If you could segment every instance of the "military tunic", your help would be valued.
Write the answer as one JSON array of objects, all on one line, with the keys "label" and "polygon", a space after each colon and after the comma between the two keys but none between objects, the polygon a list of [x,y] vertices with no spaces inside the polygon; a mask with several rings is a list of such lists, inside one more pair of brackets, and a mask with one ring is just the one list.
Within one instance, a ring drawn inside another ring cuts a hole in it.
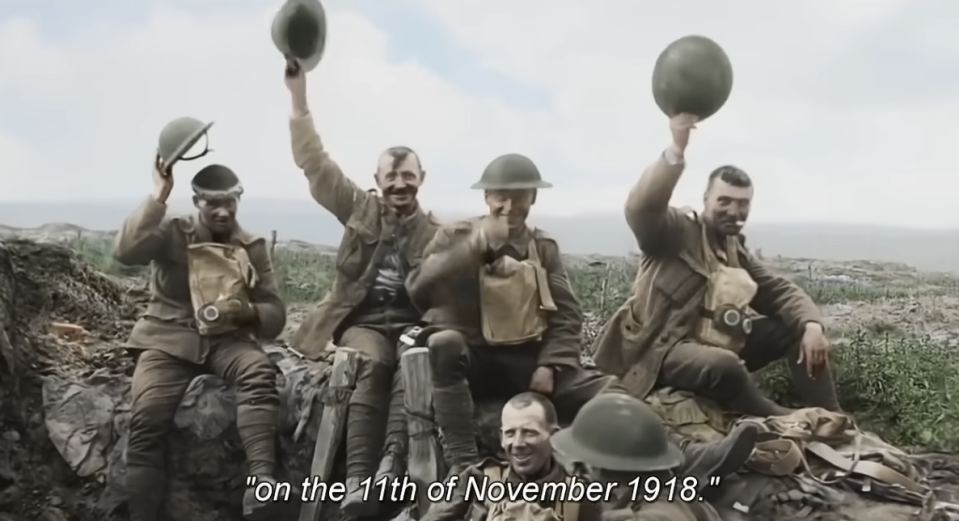
[{"label": "military tunic", "polygon": [[400,409],[390,412],[388,426],[384,424],[392,392],[394,402],[402,406],[402,388],[395,370],[399,359],[398,345],[399,335],[420,320],[420,314],[410,302],[403,283],[408,272],[420,264],[424,249],[439,226],[432,215],[418,208],[409,216],[399,217],[376,192],[362,189],[345,175],[325,149],[310,115],[289,120],[294,160],[306,176],[312,197],[344,225],[344,234],[337,253],[335,278],[328,294],[306,318],[293,337],[293,347],[312,360],[320,359],[337,345],[358,349],[363,358],[350,404],[347,431],[347,477],[365,478],[373,472],[373,459],[383,444],[384,431],[388,431],[387,447],[401,447],[405,442],[405,413]]},{"label": "military tunic", "polygon": [[[636,396],[643,398],[656,386],[672,386],[700,393],[739,408],[750,407],[776,411],[775,404],[755,394],[757,390],[748,373],[785,357],[801,392],[815,406],[837,410],[834,387],[828,371],[813,381],[797,363],[803,326],[810,322],[823,323],[823,317],[810,297],[791,281],[770,272],[745,248],[745,239],[741,235],[737,250],[739,264],[758,285],[758,292],[749,307],[765,317],[754,321],[754,328],[739,356],[728,350],[704,346],[689,339],[700,316],[709,275],[703,255],[703,222],[694,214],[668,206],[668,201],[652,204],[638,190],[632,190],[626,206],[627,221],[643,254],[632,294],[607,323],[596,339],[594,360],[602,370],[622,377],[624,385]],[[677,175],[684,168],[682,163],[671,164],[662,156],[646,170]]]},{"label": "military tunic", "polygon": [[282,331],[286,320],[286,307],[279,295],[269,254],[264,240],[237,228],[228,241],[245,249],[260,280],[248,293],[258,319],[255,327],[212,337],[201,337],[196,328],[188,280],[187,248],[189,244],[212,241],[212,233],[195,217],[166,217],[167,206],[150,197],[126,220],[114,240],[113,256],[124,265],[152,265],[151,297],[145,313],[136,323],[127,342],[128,347],[139,352],[132,383],[132,401],[127,454],[127,482],[131,502],[150,510],[153,500],[139,496],[161,494],[165,483],[165,439],[185,390],[195,377],[205,372],[216,374],[234,385],[237,399],[237,427],[246,452],[251,474],[273,475],[275,461],[274,438],[278,420],[279,400],[276,384],[277,370],[257,342],[257,338],[273,339]]},{"label": "military tunic", "polygon": [[472,426],[472,398],[508,398],[527,390],[536,367],[550,367],[555,370],[553,400],[561,417],[572,418],[586,401],[615,385],[616,379],[596,371],[584,370],[580,364],[582,314],[573,292],[556,242],[540,231],[528,230],[511,240],[495,255],[509,255],[518,260],[526,259],[531,237],[535,242],[541,262],[548,275],[548,285],[557,310],[548,314],[548,327],[540,341],[508,346],[487,346],[482,334],[478,273],[483,262],[482,253],[475,250],[474,236],[480,221],[478,217],[442,227],[426,249],[422,265],[411,273],[407,285],[413,302],[424,314],[424,321],[443,330],[430,336],[428,343],[434,386],[433,398],[437,420],[444,435],[447,457],[455,461],[468,462],[478,457]]}]

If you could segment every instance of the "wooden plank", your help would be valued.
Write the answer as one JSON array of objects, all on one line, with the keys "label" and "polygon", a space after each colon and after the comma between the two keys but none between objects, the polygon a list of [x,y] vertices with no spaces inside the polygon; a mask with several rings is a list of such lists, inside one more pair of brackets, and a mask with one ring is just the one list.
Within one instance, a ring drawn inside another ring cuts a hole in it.
[{"label": "wooden plank", "polygon": [[418,492],[417,505],[417,513],[420,518],[425,514],[431,504],[426,495],[427,487],[445,476],[446,470],[433,418],[432,403],[432,383],[428,349],[423,347],[408,349],[401,357],[401,368],[405,390],[405,402],[408,415],[409,449],[408,472],[410,479],[416,483]]},{"label": "wooden plank", "polygon": [[[356,382],[358,360],[358,352],[353,348],[341,347],[336,350],[324,403],[324,407],[317,434],[310,474],[310,482],[315,475],[325,482],[330,481],[337,450],[345,428],[349,399]],[[298,521],[319,521],[322,504],[316,497],[313,501],[303,502],[301,506]]]}]

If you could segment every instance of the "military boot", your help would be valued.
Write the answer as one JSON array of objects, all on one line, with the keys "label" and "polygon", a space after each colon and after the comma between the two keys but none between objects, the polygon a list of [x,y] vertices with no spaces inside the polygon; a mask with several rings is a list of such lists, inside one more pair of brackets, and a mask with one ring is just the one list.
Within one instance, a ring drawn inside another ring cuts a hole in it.
[{"label": "military boot", "polygon": [[126,484],[129,519],[131,521],[156,521],[160,518],[166,486],[166,474],[164,470],[148,467],[127,465]]},{"label": "military boot", "polygon": [[671,431],[669,434],[670,440],[681,448],[684,456],[684,462],[679,472],[682,476],[692,476],[698,479],[702,491],[709,487],[709,479],[713,477],[725,478],[737,472],[743,468],[751,456],[756,445],[760,429],[753,423],[741,423],[733,429],[722,440],[709,443],[701,443]]},{"label": "military boot", "polygon": [[259,404],[250,403],[239,405],[237,409],[237,429],[245,450],[249,469],[249,475],[257,477],[253,486],[248,486],[243,496],[243,517],[250,521],[266,521],[275,517],[282,509],[283,504],[275,501],[260,502],[255,497],[255,483],[266,482],[275,486],[277,482],[274,475],[276,458],[276,432],[278,420],[278,408],[271,404]]},{"label": "military boot", "polygon": [[405,391],[401,373],[398,369],[394,374],[389,410],[387,418],[386,438],[383,454],[376,476],[377,483],[382,479],[389,481],[397,480],[404,472],[404,462],[408,454],[408,440],[407,417],[405,402]]},{"label": "military boot", "polygon": [[450,467],[449,476],[461,474],[469,465],[476,463],[479,459],[473,423],[474,406],[467,381],[464,380],[450,386],[433,388],[433,402],[436,422],[441,435],[445,459]]},{"label": "military boot", "polygon": [[248,486],[244,493],[243,500],[243,516],[246,521],[274,521],[277,514],[281,509],[282,503],[270,500],[260,502],[255,495],[256,483],[267,483],[271,484],[271,490],[276,490],[277,481],[272,475],[256,475],[256,481],[253,486]]},{"label": "military boot", "polygon": [[388,365],[364,359],[361,363],[361,373],[350,401],[347,417],[346,455],[347,475],[346,484],[347,494],[341,503],[341,510],[351,518],[373,516],[379,510],[379,497],[370,497],[376,494],[368,494],[369,488],[362,485],[364,480],[373,479],[376,468],[375,457],[381,453],[385,432],[387,411],[390,401],[389,395],[392,385],[392,371]]}]

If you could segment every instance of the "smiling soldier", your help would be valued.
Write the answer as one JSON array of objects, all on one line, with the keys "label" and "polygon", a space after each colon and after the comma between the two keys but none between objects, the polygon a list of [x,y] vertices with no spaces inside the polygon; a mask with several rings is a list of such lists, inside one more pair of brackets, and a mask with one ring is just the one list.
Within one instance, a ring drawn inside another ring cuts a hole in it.
[{"label": "smiling soldier", "polygon": [[[493,460],[487,460],[468,468],[460,477],[472,479],[476,483],[491,482],[504,482],[516,487],[527,487],[529,493],[544,490],[544,485],[570,483],[572,478],[554,458],[550,437],[559,430],[556,410],[548,398],[538,393],[526,392],[509,399],[502,411],[500,438],[502,447],[507,457],[507,464],[502,464]],[[600,521],[602,508],[598,502],[584,501],[577,502],[557,500],[533,502],[504,500],[497,502],[491,500],[479,501],[474,498],[466,500],[467,486],[457,487],[452,501],[435,504],[420,521],[449,521],[466,519],[472,521]]]},{"label": "smiling soldier", "polygon": [[[418,155],[407,147],[392,147],[380,155],[374,178],[380,194],[362,189],[346,176],[328,154],[316,130],[307,102],[305,73],[294,61],[287,65],[286,84],[291,94],[292,114],[290,125],[293,154],[296,164],[302,168],[314,199],[344,225],[344,235],[336,257],[336,276],[329,293],[298,329],[293,340],[293,347],[313,360],[321,358],[332,344],[356,348],[362,356],[355,388],[348,408],[346,453],[348,497],[342,502],[342,510],[353,516],[373,515],[378,507],[375,501],[364,499],[360,482],[368,477],[396,474],[406,443],[406,416],[403,407],[402,387],[397,370],[399,337],[422,318],[411,302],[404,284],[408,272],[419,264],[424,249],[439,225],[420,206],[416,195],[426,176]],[[381,449],[385,453],[380,470],[374,468]]]},{"label": "smiling soldier", "polygon": [[604,371],[621,376],[630,393],[642,399],[655,387],[676,387],[708,397],[737,412],[748,415],[763,416],[786,414],[790,411],[764,396],[749,374],[779,359],[785,359],[801,397],[810,405],[838,411],[839,406],[829,365],[829,345],[823,330],[823,318],[813,300],[795,284],[766,270],[745,247],[745,237],[740,233],[748,217],[753,196],[752,180],[744,171],[732,166],[720,167],[709,176],[702,215],[669,206],[669,201],[685,166],[683,158],[696,117],[683,113],[669,120],[673,143],[644,173],[627,198],[625,216],[643,254],[633,293],[607,324],[596,340],[595,362]]},{"label": "smiling soldier", "polygon": [[[194,202],[198,211],[197,216],[167,217],[167,200],[173,188],[173,175],[158,156],[153,167],[154,192],[125,222],[114,240],[113,255],[121,264],[135,266],[153,265],[150,302],[143,317],[134,326],[127,345],[139,353],[132,381],[132,400],[126,478],[130,521],[152,521],[158,519],[164,499],[166,437],[182,397],[193,378],[208,371],[230,382],[236,390],[238,432],[246,453],[250,474],[262,481],[275,481],[275,440],[279,409],[276,369],[256,340],[276,338],[286,323],[286,308],[278,293],[270,257],[263,238],[246,233],[235,221],[242,185],[233,170],[221,165],[209,165],[193,178]],[[270,516],[270,504],[257,502],[250,487],[244,496],[244,514],[247,519],[263,519]]]}]

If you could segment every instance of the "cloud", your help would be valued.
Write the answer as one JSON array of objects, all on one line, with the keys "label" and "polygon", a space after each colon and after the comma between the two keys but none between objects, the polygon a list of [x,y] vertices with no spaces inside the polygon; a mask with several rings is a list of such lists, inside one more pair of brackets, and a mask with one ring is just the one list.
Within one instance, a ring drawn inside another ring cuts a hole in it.
[{"label": "cloud", "polygon": [[[715,38],[729,53],[737,75],[733,95],[724,110],[700,126],[689,151],[690,168],[675,195],[677,204],[697,204],[709,169],[732,162],[752,173],[757,183],[756,219],[781,221],[814,220],[950,225],[959,223],[951,198],[959,184],[950,173],[951,124],[959,115],[959,77],[934,76],[936,67],[916,69],[925,55],[959,57],[959,40],[945,31],[927,34],[906,23],[912,5],[903,0],[775,2],[744,0],[731,7],[704,0],[683,0],[655,6],[621,0],[530,0],[522,2],[499,0],[401,0],[406,8],[432,16],[450,44],[470,51],[469,69],[498,76],[539,93],[535,104],[457,84],[448,71],[424,65],[433,48],[417,47],[412,58],[398,58],[390,51],[405,34],[403,28],[378,27],[357,7],[330,9],[330,40],[324,62],[309,77],[313,110],[325,143],[349,175],[368,187],[379,151],[401,143],[418,150],[430,175],[424,194],[425,203],[439,210],[481,209],[480,197],[467,189],[494,156],[517,151],[532,157],[556,187],[540,197],[540,212],[617,211],[628,188],[669,141],[667,122],[653,103],[648,80],[657,54],[673,39],[693,32]],[[290,159],[286,119],[289,100],[282,83],[282,62],[267,36],[273,8],[221,10],[209,15],[157,3],[141,23],[103,18],[55,39],[38,30],[37,20],[15,19],[0,23],[0,94],[15,99],[23,116],[0,123],[10,138],[1,139],[1,158],[0,169],[18,168],[18,184],[0,199],[55,197],[138,197],[150,188],[147,162],[162,124],[181,115],[215,119],[210,160],[232,165],[241,173],[250,196],[307,198],[305,183]],[[870,41],[911,36],[917,44],[879,55]],[[942,100],[908,95],[924,82],[954,93]],[[178,193],[185,195],[188,175],[207,158],[183,169]],[[899,80],[895,71],[911,66],[908,85]],[[19,153],[7,152],[13,140]]]}]

